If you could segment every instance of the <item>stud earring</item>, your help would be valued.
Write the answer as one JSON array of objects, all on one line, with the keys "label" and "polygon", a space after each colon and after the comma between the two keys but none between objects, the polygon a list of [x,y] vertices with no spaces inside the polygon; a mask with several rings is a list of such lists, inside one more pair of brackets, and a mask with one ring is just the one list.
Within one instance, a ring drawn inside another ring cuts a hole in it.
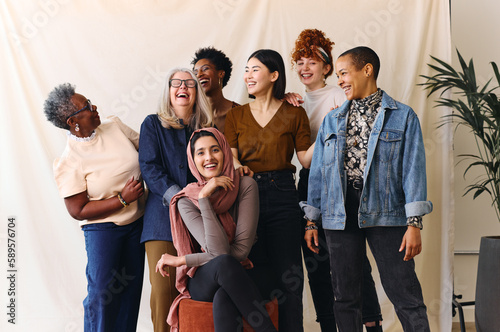
[{"label": "stud earring", "polygon": [[80,131],[79,124],[76,124],[75,128],[75,132],[76,130],[78,133],[79,129]]}]

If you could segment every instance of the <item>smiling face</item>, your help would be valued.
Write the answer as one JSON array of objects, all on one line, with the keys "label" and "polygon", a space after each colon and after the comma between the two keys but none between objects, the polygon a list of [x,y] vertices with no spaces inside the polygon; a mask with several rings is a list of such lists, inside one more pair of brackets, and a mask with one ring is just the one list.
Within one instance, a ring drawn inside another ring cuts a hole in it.
[{"label": "smiling face", "polygon": [[[82,133],[86,136],[88,136],[87,133],[90,133],[98,127],[101,123],[100,117],[97,111],[97,106],[93,105],[91,111],[88,107],[86,110],[82,111],[68,119],[72,122],[77,123]],[[75,106],[77,110],[85,108],[88,104],[87,98],[80,94],[76,93],[72,96],[71,101]]]},{"label": "smiling face", "polygon": [[338,58],[335,68],[338,79],[337,83],[344,91],[348,100],[362,99],[373,93],[377,90],[374,78],[372,74],[373,68],[371,64],[367,64],[360,69],[357,69],[350,55],[346,55]]},{"label": "smiling face", "polygon": [[217,70],[215,65],[211,61],[207,59],[200,59],[195,65],[193,70],[206,94],[209,95],[214,91],[222,88],[222,86],[218,83],[222,83],[222,79],[224,76],[224,70]]},{"label": "smiling face", "polygon": [[267,67],[255,57],[249,59],[245,68],[244,80],[246,84],[247,88],[249,94],[255,96],[263,95],[267,93],[271,90],[272,91],[274,83],[277,79],[279,74],[276,72],[271,73]]},{"label": "smiling face", "polygon": [[194,152],[193,159],[197,169],[204,179],[207,181],[214,177],[220,176],[222,173],[224,158],[222,150],[217,141],[214,137],[210,136],[202,136],[195,141],[194,148]]},{"label": "smiling face", "polygon": [[313,91],[321,88],[325,86],[324,79],[325,81],[325,75],[330,71],[330,65],[326,64],[322,61],[314,58],[310,58],[301,57],[296,63],[296,70],[300,80],[306,87],[308,91]]},{"label": "smiling face", "polygon": [[[172,106],[175,111],[176,107],[190,108],[192,109],[196,100],[196,87],[188,88],[184,82],[182,82],[181,86],[177,87],[177,88],[170,86],[170,98]],[[189,73],[185,72],[176,72],[170,79],[179,79],[183,80],[194,79]]]}]

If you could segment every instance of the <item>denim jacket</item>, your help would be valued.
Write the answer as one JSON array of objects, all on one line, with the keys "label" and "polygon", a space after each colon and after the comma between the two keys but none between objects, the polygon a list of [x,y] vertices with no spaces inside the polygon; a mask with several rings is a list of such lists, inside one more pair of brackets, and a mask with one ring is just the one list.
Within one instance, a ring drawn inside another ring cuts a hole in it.
[{"label": "denim jacket", "polygon": [[[375,120],[368,143],[367,154],[367,163],[363,175],[364,185],[360,199],[359,214],[359,228],[378,226],[406,226],[406,218],[412,216],[422,216],[432,211],[432,203],[426,200],[426,177],[425,152],[419,120],[413,110],[408,106],[396,101],[383,91],[381,108]],[[308,201],[304,210],[308,220],[318,220],[321,213],[323,229],[344,230],[346,216],[344,200],[347,186],[344,164],[346,145],[346,129],[348,112],[350,108],[349,100],[339,108],[332,111],[326,115],[317,135],[309,178]]]}]

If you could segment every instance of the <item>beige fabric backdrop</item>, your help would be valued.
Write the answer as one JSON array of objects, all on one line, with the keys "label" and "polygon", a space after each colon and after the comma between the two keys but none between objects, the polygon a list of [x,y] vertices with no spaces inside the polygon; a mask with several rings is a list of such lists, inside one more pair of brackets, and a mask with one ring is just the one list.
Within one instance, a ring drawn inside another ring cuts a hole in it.
[{"label": "beige fabric backdrop", "polygon": [[[175,66],[188,66],[196,48],[212,45],[225,51],[234,63],[233,74],[224,95],[243,104],[248,99],[242,78],[247,57],[258,48],[271,48],[281,52],[287,65],[287,91],[303,92],[303,88],[290,67],[289,56],[295,39],[303,28],[319,28],[337,43],[333,56],[353,46],[367,45],[378,51],[382,65],[379,85],[395,98],[412,106],[419,116],[423,127],[427,156],[429,198],[434,202],[434,212],[424,219],[423,252],[416,260],[433,331],[449,331],[451,327],[452,266],[453,232],[452,157],[450,153],[450,132],[435,129],[439,115],[417,83],[422,81],[418,76],[426,73],[430,54],[450,60],[449,0],[310,1],[218,0],[211,1],[109,0],[105,1],[63,0],[5,0],[0,3],[0,142],[0,265],[2,269],[0,280],[0,331],[83,331],[83,299],[86,293],[85,266],[86,262],[83,235],[76,222],[67,213],[52,176],[52,161],[63,151],[66,134],[47,122],[42,112],[43,101],[52,87],[63,82],[71,82],[97,105],[102,116],[115,114],[137,131],[146,115],[154,113],[166,71]],[[15,218],[16,263],[15,268],[16,326],[7,322],[9,295],[7,233],[9,216]],[[379,284],[378,288],[383,308],[385,331],[397,331],[401,329],[391,305]],[[149,284],[146,273],[138,331],[152,331],[149,315]],[[311,300],[305,296],[306,331],[320,331],[314,323],[314,311]],[[327,83],[336,84],[331,77]]]}]

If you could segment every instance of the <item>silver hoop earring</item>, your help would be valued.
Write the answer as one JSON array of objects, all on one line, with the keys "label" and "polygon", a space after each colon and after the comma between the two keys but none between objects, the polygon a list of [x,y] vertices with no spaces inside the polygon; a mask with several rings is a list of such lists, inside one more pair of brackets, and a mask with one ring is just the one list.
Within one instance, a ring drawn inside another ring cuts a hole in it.
[{"label": "silver hoop earring", "polygon": [[78,133],[79,129],[80,131],[79,124],[76,124],[75,128],[75,132],[76,130]]}]

